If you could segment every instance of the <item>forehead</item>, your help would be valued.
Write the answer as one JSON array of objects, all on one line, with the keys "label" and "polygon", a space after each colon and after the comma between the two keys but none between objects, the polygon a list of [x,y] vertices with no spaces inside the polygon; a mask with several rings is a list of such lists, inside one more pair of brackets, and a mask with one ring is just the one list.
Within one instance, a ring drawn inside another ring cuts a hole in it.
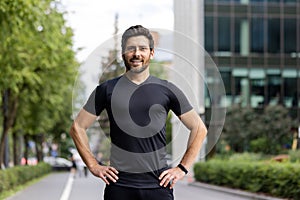
[{"label": "forehead", "polygon": [[134,36],[129,38],[128,39],[126,43],[126,46],[149,46],[149,41],[147,37],[142,35],[138,36]]}]

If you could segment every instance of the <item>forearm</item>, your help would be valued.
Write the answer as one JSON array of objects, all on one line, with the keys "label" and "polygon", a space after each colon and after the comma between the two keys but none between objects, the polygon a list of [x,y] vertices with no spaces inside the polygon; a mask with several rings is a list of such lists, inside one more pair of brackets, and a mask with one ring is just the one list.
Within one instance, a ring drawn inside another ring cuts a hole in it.
[{"label": "forearm", "polygon": [[88,137],[85,129],[79,127],[76,122],[74,122],[70,130],[70,134],[80,155],[85,163],[90,170],[93,166],[98,165],[98,163],[91,151],[90,147],[89,146]]},{"label": "forearm", "polygon": [[189,169],[193,164],[202,146],[204,140],[207,134],[207,130],[205,126],[200,122],[199,122],[197,127],[191,130],[190,135],[188,141],[187,149],[181,161],[179,162],[187,169]]},{"label": "forearm", "polygon": [[[181,179],[185,174],[186,173],[185,169],[188,170],[192,165],[195,159],[198,154],[203,142],[206,135],[207,131],[205,127],[200,118],[199,119],[199,124],[197,120],[192,123],[192,126],[187,126],[189,127],[191,131],[190,136],[188,142],[188,147],[180,163],[184,168],[180,167],[176,167],[166,170],[161,173],[159,177],[161,187],[162,186],[166,187],[168,186],[171,180],[171,183],[170,188],[173,188],[177,181]],[[185,118],[184,122],[190,121]],[[185,123],[185,124],[190,125],[189,123]]]}]

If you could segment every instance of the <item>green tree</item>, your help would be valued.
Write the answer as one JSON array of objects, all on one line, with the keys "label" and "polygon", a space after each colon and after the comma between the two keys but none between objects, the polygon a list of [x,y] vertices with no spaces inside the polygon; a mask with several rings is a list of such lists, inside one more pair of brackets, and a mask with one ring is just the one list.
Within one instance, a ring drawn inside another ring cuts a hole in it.
[{"label": "green tree", "polygon": [[296,125],[294,120],[290,116],[288,110],[282,106],[278,105],[279,106],[269,106],[265,108],[263,114],[259,114],[252,125],[252,134],[257,136],[255,138],[251,138],[250,147],[250,151],[261,152],[267,154],[275,154],[283,152],[292,144],[293,136],[292,128]]},{"label": "green tree", "polygon": [[227,110],[226,120],[224,126],[223,133],[221,137],[225,139],[228,143],[234,152],[241,152],[246,151],[249,147],[249,141],[252,137],[256,137],[255,135],[251,135],[251,128],[250,124],[257,119],[257,115],[252,108],[243,108],[238,105],[234,106],[233,106]]},{"label": "green tree", "polygon": [[291,117],[290,117],[287,109],[279,105],[277,106],[267,106],[264,110],[256,111],[250,108],[243,108],[239,106],[234,106],[228,110],[224,127],[224,131],[221,137],[229,144],[233,151],[238,152],[250,151],[251,152],[258,152],[268,154],[276,154],[282,152],[287,144],[291,144],[293,136],[291,130],[295,124]]},{"label": "green tree", "polygon": [[2,98],[3,118],[3,126],[0,144],[0,164],[3,164],[3,156],[5,145],[5,140],[11,129],[16,132],[26,135],[44,134],[50,130],[57,131],[62,126],[66,127],[69,123],[69,119],[71,115],[71,96],[73,83],[77,74],[78,64],[75,59],[75,53],[72,47],[72,30],[66,24],[63,16],[64,14],[59,10],[60,6],[57,1],[47,0],[3,0],[0,4],[0,40],[2,45],[0,47],[0,62],[1,70],[0,89]]}]

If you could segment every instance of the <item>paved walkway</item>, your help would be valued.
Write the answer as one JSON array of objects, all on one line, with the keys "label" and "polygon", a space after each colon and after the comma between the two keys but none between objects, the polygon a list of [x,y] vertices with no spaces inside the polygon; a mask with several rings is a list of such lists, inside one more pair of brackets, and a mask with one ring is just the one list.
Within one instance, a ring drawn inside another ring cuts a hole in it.
[{"label": "paved walkway", "polygon": [[15,194],[14,196],[7,198],[7,200],[56,200],[60,199],[62,193],[63,193],[65,185],[69,177],[66,173],[51,173],[51,174],[47,176],[37,183],[34,184]]},{"label": "paved walkway", "polygon": [[[52,173],[44,178],[40,181],[30,186],[10,197],[5,200],[76,200],[102,200],[105,184],[97,178],[89,174],[88,177],[78,177],[74,178],[67,172],[62,172],[58,173]],[[279,200],[279,199],[242,191],[236,190],[195,182],[188,176],[184,179],[176,184],[174,191],[175,200],[198,200],[202,199],[209,200],[248,200],[252,199],[269,200]]]}]

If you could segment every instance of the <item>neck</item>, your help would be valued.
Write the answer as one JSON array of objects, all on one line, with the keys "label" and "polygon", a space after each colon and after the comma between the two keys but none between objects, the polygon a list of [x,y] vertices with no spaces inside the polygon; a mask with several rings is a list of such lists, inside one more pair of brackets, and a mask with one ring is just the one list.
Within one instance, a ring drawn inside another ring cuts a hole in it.
[{"label": "neck", "polygon": [[130,71],[126,71],[125,76],[131,81],[136,84],[139,84],[145,81],[150,75],[149,70],[146,70],[141,73],[136,73],[129,70]]}]

